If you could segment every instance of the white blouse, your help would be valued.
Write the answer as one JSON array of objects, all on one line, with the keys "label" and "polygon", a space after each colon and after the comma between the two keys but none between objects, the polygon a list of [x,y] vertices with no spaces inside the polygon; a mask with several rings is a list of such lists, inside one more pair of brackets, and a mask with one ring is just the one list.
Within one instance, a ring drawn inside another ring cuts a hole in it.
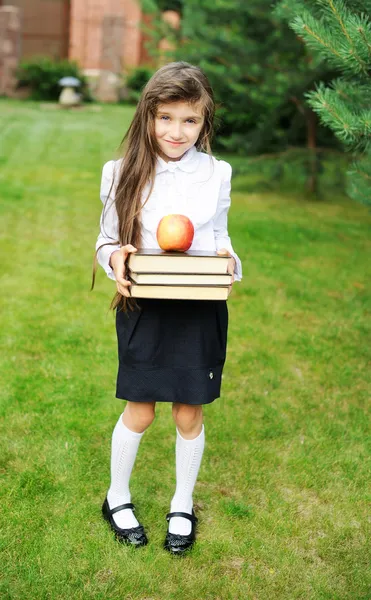
[{"label": "white blouse", "polygon": [[[157,227],[162,217],[168,214],[184,214],[192,221],[195,230],[194,237],[190,250],[216,251],[225,247],[236,260],[235,273],[235,281],[242,280],[242,269],[241,262],[233,249],[227,228],[227,216],[231,201],[230,197],[232,168],[229,163],[214,158],[191,147],[180,160],[166,162],[158,156],[153,192],[145,204],[149,189],[149,184],[143,189],[141,218],[142,228],[142,240],[141,247],[150,249],[159,248],[156,236]],[[104,243],[118,241],[118,218],[114,200],[122,159],[107,162],[103,167],[100,196],[104,206],[100,220],[100,231],[96,244],[96,250]],[[110,254],[122,246],[118,245],[103,246],[98,252],[97,259],[109,278],[115,280],[115,275],[109,264]],[[114,178],[114,182],[108,203],[108,194]]]}]

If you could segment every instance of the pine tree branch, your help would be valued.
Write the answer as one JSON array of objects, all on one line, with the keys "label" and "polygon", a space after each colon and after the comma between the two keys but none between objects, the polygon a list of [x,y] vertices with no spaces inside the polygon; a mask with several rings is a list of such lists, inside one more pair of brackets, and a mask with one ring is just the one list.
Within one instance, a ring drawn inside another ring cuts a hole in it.
[{"label": "pine tree branch", "polygon": [[370,143],[371,119],[371,113],[369,109],[356,111],[353,110],[353,103],[350,103],[350,107],[341,99],[338,90],[338,86],[336,82],[330,88],[326,88],[323,84],[319,84],[316,90],[305,94],[308,99],[308,103],[319,116],[322,123],[330,127],[341,141],[351,150],[366,150]]},{"label": "pine tree branch", "polygon": [[[339,13],[334,4],[333,0],[328,0],[331,9],[335,16],[335,17],[339,24],[342,30],[350,45],[350,46],[354,46],[352,40],[349,35],[342,19]],[[341,8],[343,8],[345,12],[346,11],[345,6]]]},{"label": "pine tree branch", "polygon": [[[338,22],[350,46],[353,50],[353,55],[357,58],[359,63],[363,66],[363,70],[366,75],[367,73],[367,65],[362,59],[356,51],[353,41],[347,30],[341,17],[337,9],[334,4],[333,0],[328,0],[331,9],[335,16],[335,18]],[[349,12],[343,3],[341,3],[345,14],[348,19],[351,17]]]},{"label": "pine tree branch", "polygon": [[310,35],[322,46],[326,48],[333,54],[338,58],[341,59],[341,55],[329,44],[327,43],[321,38],[312,30],[310,29],[308,25],[306,25],[300,17],[295,18],[295,22],[302,24],[302,28]]},{"label": "pine tree branch", "polygon": [[[337,68],[341,68],[350,71],[356,71],[366,77],[369,77],[369,67],[367,63],[356,48],[356,41],[360,40],[360,50],[364,49],[370,52],[369,46],[371,45],[371,32],[368,28],[369,24],[369,20],[364,16],[353,15],[346,11],[348,18],[348,30],[339,14],[335,20],[336,24],[333,32],[326,21],[321,22],[313,17],[309,12],[305,11],[299,16],[297,16],[290,21],[289,25],[298,35],[303,37],[304,41],[318,54],[322,53],[325,58],[334,62]],[[341,34],[345,39],[345,43],[340,40],[336,33]],[[333,0],[321,0],[325,2],[333,2]],[[364,35],[359,35],[362,30]],[[366,34],[370,33],[369,38]]]},{"label": "pine tree branch", "polygon": [[[280,0],[280,8],[282,15],[285,11],[290,27],[303,38],[309,47],[321,57],[330,61],[345,75],[341,78],[333,81],[328,88],[324,83],[317,84],[316,91],[311,91],[305,94],[309,105],[319,116],[321,122],[331,128],[337,137],[356,160],[348,174],[348,194],[354,199],[370,205],[371,179],[371,112],[370,107],[371,85],[371,43],[370,0],[316,0],[301,11],[302,0]],[[315,5],[320,8],[319,15]]]},{"label": "pine tree branch", "polygon": [[348,106],[352,105],[353,112],[357,111],[358,112],[363,109],[367,110],[370,104],[371,88],[370,84],[359,83],[356,87],[353,82],[340,78],[339,78],[332,81],[331,85],[338,95]]},{"label": "pine tree branch", "polygon": [[330,90],[326,90],[318,88],[316,92],[310,92],[305,96],[310,100],[310,104],[313,109],[320,117],[322,121],[326,124],[328,124],[328,114],[330,114],[333,121],[337,122],[337,125],[341,125],[343,129],[347,131],[349,127],[348,123],[344,120],[331,104],[327,101],[324,92],[325,90],[329,96]]},{"label": "pine tree branch", "polygon": [[362,39],[363,39],[364,43],[367,48],[369,55],[370,61],[371,63],[371,45],[366,37],[364,29],[361,27],[358,28],[358,30]]}]

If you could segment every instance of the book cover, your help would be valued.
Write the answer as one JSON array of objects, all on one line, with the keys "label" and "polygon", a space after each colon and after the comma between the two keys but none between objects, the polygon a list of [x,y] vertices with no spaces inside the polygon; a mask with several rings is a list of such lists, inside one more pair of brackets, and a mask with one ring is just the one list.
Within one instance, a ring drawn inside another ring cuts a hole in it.
[{"label": "book cover", "polygon": [[185,286],[189,285],[214,286],[227,286],[231,284],[232,276],[229,274],[192,274],[184,273],[180,274],[176,273],[142,273],[134,272],[130,270],[129,273],[131,279],[134,283],[152,285],[181,285]]},{"label": "book cover", "polygon": [[128,258],[128,266],[133,272],[140,273],[170,273],[207,274],[227,274],[228,256],[221,256],[212,251],[165,252],[159,249],[138,249],[137,253],[131,253]]},{"label": "book cover", "polygon": [[177,299],[192,300],[227,300],[229,293],[229,288],[221,286],[217,287],[209,286],[173,286],[163,285],[159,286],[155,285],[144,285],[132,284],[129,289],[132,297],[137,298]]}]

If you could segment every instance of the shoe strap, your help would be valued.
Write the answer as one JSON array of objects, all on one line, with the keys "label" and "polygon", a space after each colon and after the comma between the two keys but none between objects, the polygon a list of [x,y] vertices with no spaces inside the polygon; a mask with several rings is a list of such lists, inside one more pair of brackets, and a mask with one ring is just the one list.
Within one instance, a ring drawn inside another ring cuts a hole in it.
[{"label": "shoe strap", "polygon": [[112,509],[110,509],[110,514],[112,515],[115,513],[127,508],[129,508],[133,510],[135,510],[135,508],[134,504],[130,503],[126,503],[118,506]]},{"label": "shoe strap", "polygon": [[197,523],[198,520],[194,513],[192,515],[184,512],[179,512],[175,511],[177,512],[172,512],[167,514],[166,516],[166,520],[168,521],[173,517],[181,517],[185,518],[189,520],[193,523]]}]

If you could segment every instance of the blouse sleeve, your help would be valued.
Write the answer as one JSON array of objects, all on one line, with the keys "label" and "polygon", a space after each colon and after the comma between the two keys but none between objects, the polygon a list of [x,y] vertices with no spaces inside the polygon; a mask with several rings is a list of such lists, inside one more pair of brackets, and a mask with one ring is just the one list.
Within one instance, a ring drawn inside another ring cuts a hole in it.
[{"label": "blouse sleeve", "polygon": [[119,242],[118,225],[118,218],[115,203],[114,185],[113,185],[115,161],[111,160],[104,165],[103,167],[100,191],[100,197],[103,204],[103,207],[100,219],[100,230],[96,244],[96,251],[103,244],[117,242],[117,245],[107,245],[100,249],[97,254],[97,259],[109,278],[115,280],[114,272],[109,263],[110,257],[113,252],[121,247]]},{"label": "blouse sleeve", "polygon": [[230,164],[224,161],[219,162],[224,169],[225,173],[221,185],[217,209],[214,219],[214,236],[217,250],[224,248],[226,248],[235,259],[236,263],[234,272],[235,276],[235,281],[240,281],[242,278],[242,265],[240,260],[236,253],[234,252],[228,232],[228,213],[231,202],[230,194],[231,188],[231,182],[232,168]]}]

